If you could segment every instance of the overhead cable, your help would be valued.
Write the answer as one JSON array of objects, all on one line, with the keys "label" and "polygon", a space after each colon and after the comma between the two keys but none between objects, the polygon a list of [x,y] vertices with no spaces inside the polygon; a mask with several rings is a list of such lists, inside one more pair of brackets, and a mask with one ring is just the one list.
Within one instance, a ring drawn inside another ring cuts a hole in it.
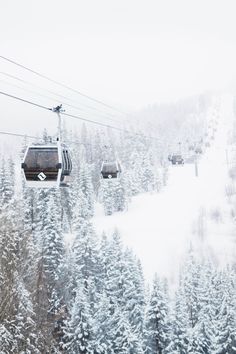
[{"label": "overhead cable", "polygon": [[0,58],[15,65],[24,69],[42,78],[47,80],[64,88],[79,95],[88,99],[104,106],[118,112],[123,115],[126,115],[126,113],[122,111],[111,105],[107,104],[104,102],[100,100],[96,99],[77,90],[65,84],[61,83],[60,82],[50,78],[49,77],[19,63],[15,61],[4,56],[0,55]]},{"label": "overhead cable", "polygon": [[[63,112],[61,112],[61,115],[87,122],[93,124],[108,128],[122,132],[127,133],[133,136],[141,136],[148,139],[158,140],[160,140],[155,137],[149,136],[139,133],[134,133],[129,130],[120,128],[114,126],[99,122],[89,119],[79,116],[70,114]],[[23,102],[49,111],[53,111],[53,108],[50,108],[31,101],[18,97],[2,91],[0,91],[0,94]]]},{"label": "overhead cable", "polygon": [[28,135],[22,134],[10,132],[0,131],[0,134],[4,135],[15,136],[20,137],[33,139],[37,139],[39,137]]},{"label": "overhead cable", "polygon": [[[5,135],[19,137],[27,139],[43,139],[38,136],[34,136],[25,134],[16,133],[12,132],[0,131],[0,135]],[[78,145],[88,146],[97,147],[97,145],[88,143],[81,142],[68,140],[66,138],[66,142],[69,143],[73,144]]]},{"label": "overhead cable", "polygon": [[[73,103],[74,103],[78,104],[79,103],[75,100],[65,96],[52,91],[41,87],[23,79],[11,74],[4,72],[0,71],[0,74],[28,85],[35,87],[39,89],[47,92],[54,95],[55,96],[59,97],[62,104],[80,111],[83,111],[84,109],[83,107],[79,107],[65,102],[62,102],[61,99],[62,98]],[[120,124],[121,122],[117,119],[111,118],[110,116],[114,116],[114,114],[111,114],[96,108],[96,107],[91,106],[80,102],[79,104],[90,110],[94,110],[100,114],[103,118],[116,122]],[[40,96],[47,98],[51,100],[54,99],[47,96],[43,94],[43,95],[39,93],[17,86],[18,85],[10,84],[22,89],[27,90]],[[108,118],[105,114],[110,114]]]}]

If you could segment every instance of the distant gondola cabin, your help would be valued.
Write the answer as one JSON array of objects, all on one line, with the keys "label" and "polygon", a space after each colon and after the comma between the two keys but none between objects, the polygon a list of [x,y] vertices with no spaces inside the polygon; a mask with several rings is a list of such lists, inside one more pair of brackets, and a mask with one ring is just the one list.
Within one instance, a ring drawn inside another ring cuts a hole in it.
[{"label": "distant gondola cabin", "polygon": [[101,174],[103,179],[111,179],[118,178],[120,175],[121,171],[121,167],[119,163],[120,162],[114,161],[112,162],[103,162],[102,165],[101,170]]}]

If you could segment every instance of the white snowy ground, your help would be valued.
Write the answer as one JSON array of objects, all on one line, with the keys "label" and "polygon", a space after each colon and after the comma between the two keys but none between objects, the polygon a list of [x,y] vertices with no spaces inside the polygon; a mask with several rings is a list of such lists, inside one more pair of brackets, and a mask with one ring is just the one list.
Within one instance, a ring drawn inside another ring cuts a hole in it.
[{"label": "white snowy ground", "polygon": [[217,263],[222,264],[231,259],[235,253],[235,246],[232,234],[233,226],[229,216],[229,206],[226,199],[225,190],[227,179],[226,151],[229,132],[232,128],[233,110],[232,96],[222,96],[219,111],[219,121],[215,139],[199,162],[198,177],[195,176],[195,164],[188,164],[170,167],[168,184],[160,193],[152,194],[144,194],[134,197],[127,212],[117,213],[111,216],[104,216],[102,206],[98,204],[93,222],[96,230],[101,234],[104,229],[109,235],[116,227],[120,231],[124,244],[133,249],[142,262],[146,279],[151,279],[154,273],[166,276],[171,280],[175,282],[180,263],[186,251],[193,245],[198,251],[200,255],[206,253],[211,255]]}]

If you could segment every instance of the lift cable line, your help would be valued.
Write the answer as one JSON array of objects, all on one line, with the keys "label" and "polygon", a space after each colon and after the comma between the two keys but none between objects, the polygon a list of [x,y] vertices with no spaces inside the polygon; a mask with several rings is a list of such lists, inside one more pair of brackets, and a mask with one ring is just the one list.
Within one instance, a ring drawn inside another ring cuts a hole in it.
[{"label": "lift cable line", "polygon": [[2,91],[0,91],[0,94],[3,95],[7,96],[7,97],[15,99],[19,101],[21,101],[25,103],[27,103],[34,106],[44,109],[51,111],[52,109],[47,107],[33,102],[19,97],[12,95]]},{"label": "lift cable line", "polygon": [[[89,119],[74,115],[63,112],[60,114],[68,117],[77,119],[83,121],[93,124],[98,125],[103,127],[108,128],[122,132],[127,133],[133,136],[140,136],[145,138],[154,140],[159,141],[159,139],[155,137],[149,136],[139,133],[134,133],[129,130],[120,128],[114,126],[99,122]],[[0,94],[23,102],[46,110],[49,111],[54,111],[54,109],[39,104],[10,94],[2,91],[0,91]]]},{"label": "lift cable line", "polygon": [[[0,71],[0,74],[28,85],[32,86],[36,88],[47,92],[54,95],[60,98],[60,103],[61,101],[63,105],[67,105],[69,107],[76,109],[83,112],[84,108],[83,107],[79,107],[65,102],[62,102],[61,99],[62,98],[76,104],[78,103],[77,101],[65,96],[52,91],[41,87],[23,79],[5,72]],[[114,114],[110,114],[104,111],[99,110],[95,107],[87,105],[83,103],[79,103],[83,106],[88,109],[97,111],[104,118],[115,122],[120,124],[121,122],[117,119],[111,118],[110,116],[114,116]],[[55,98],[49,97],[44,94],[39,93],[35,91],[18,86],[12,83],[7,82],[3,82],[16,87],[40,96],[51,100],[55,100]],[[105,115],[109,114],[109,116],[109,117]]]},{"label": "lift cable line", "polygon": [[[34,136],[25,134],[16,133],[12,132],[0,131],[0,135],[5,135],[17,137],[28,139],[34,139],[36,140],[43,139],[38,136]],[[85,143],[77,141],[66,140],[66,142],[71,144],[87,146],[91,146],[97,148],[97,145],[88,143]]]},{"label": "lift cable line", "polygon": [[0,131],[1,136],[2,135],[6,135],[19,137],[26,138],[34,139],[38,139],[38,137],[24,134],[10,132]]},{"label": "lift cable line", "polygon": [[[52,101],[52,100],[55,101],[55,98],[47,96],[43,94],[37,92],[30,89],[25,88],[6,81],[0,79],[0,82],[17,88],[38,96],[41,97],[45,98]],[[64,105],[73,108],[77,110],[82,111],[83,114],[87,114],[87,112],[83,112],[83,109],[65,102],[59,101]],[[101,117],[105,119],[111,120],[114,121],[116,121],[108,117],[104,116],[99,116]],[[1,75],[1,71],[0,73]]]},{"label": "lift cable line", "polygon": [[100,100],[96,99],[77,90],[56,80],[52,79],[47,76],[25,66],[4,56],[0,55],[0,58],[15,65],[24,69],[42,78],[47,80],[64,88],[79,95],[104,106],[117,112],[118,112],[123,115],[127,115],[128,114],[124,112],[111,105],[108,104]]}]

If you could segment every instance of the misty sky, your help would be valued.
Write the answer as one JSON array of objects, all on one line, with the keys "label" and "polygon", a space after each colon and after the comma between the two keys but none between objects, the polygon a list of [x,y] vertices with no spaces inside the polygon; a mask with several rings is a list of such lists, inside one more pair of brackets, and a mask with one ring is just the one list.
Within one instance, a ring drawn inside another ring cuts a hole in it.
[{"label": "misty sky", "polygon": [[[231,84],[236,76],[236,22],[235,18],[236,8],[236,1],[198,0],[116,0],[74,0],[6,1],[0,0],[1,7],[0,16],[1,55],[11,58],[42,73],[67,84],[87,94],[129,111],[139,109],[146,105],[165,100],[171,100],[201,92],[213,88],[225,87]],[[16,117],[16,108],[25,117],[35,111],[30,107],[26,108],[7,99],[0,97],[9,126]],[[32,82],[48,89],[52,89],[49,83],[7,64],[0,60],[0,71],[16,74]],[[0,81],[1,90],[18,94],[26,98],[31,98],[27,92],[20,91]],[[21,124],[17,121],[13,123],[19,128]],[[8,81],[1,75],[0,80]],[[60,89],[52,87],[61,93]],[[40,102],[44,103],[42,99],[38,98]]]}]

